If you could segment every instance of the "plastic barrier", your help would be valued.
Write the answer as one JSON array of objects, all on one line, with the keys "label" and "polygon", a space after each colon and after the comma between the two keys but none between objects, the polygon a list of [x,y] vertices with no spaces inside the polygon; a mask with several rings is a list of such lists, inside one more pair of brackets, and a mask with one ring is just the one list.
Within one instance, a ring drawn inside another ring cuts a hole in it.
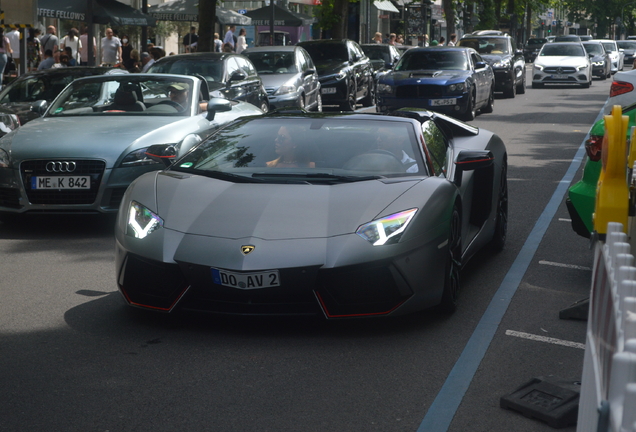
[{"label": "plastic barrier", "polygon": [[591,289],[583,373],[577,425],[577,432],[636,432],[636,268],[627,235],[623,231],[623,225],[619,223],[608,223],[606,231],[606,243],[597,242],[595,248],[594,266]]}]

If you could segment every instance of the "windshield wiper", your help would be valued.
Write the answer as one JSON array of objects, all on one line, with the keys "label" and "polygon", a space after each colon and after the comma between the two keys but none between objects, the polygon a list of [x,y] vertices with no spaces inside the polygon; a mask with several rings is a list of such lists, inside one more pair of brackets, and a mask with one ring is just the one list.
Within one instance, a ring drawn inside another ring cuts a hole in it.
[{"label": "windshield wiper", "polygon": [[325,181],[346,183],[382,179],[387,177],[379,175],[365,176],[351,176],[337,175],[326,173],[267,173],[257,172],[252,175],[253,178],[264,179],[271,178],[269,179],[280,178],[301,178],[309,182],[314,181]]},{"label": "windshield wiper", "polygon": [[178,167],[171,167],[170,170],[172,171],[190,173],[204,176],[221,180],[231,181],[237,183],[263,183],[264,181],[260,179],[224,172],[211,170],[189,169],[185,169]]}]

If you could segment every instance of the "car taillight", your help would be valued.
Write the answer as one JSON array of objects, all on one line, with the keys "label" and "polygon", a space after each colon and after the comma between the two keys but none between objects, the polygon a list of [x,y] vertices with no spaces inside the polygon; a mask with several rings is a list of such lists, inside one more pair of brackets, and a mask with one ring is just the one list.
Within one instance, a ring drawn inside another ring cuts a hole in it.
[{"label": "car taillight", "polygon": [[591,135],[585,144],[586,153],[591,161],[599,161],[601,157],[602,150],[603,136],[595,136]]},{"label": "car taillight", "polygon": [[634,90],[634,86],[630,83],[618,81],[615,81],[611,83],[610,94],[609,96],[612,97],[627,93],[628,93]]}]

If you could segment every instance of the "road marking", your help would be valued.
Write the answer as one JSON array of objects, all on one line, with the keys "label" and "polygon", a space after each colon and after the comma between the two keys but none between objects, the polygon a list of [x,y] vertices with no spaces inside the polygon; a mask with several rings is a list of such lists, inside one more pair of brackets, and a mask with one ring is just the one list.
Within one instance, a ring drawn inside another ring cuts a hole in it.
[{"label": "road marking", "polygon": [[[488,306],[439,392],[429,408],[416,432],[440,432],[447,431],[465,394],[469,387],[480,364],[527,269],[534,258],[537,250],[566,193],[569,186],[580,168],[585,152],[585,141],[590,134],[586,134],[569,167],[537,221]],[[601,118],[603,111],[601,109],[594,123]]]},{"label": "road marking", "polygon": [[506,330],[505,335],[512,336],[530,340],[548,343],[569,347],[581,349],[585,349],[585,344],[548,337],[526,333],[510,330]]},{"label": "road marking", "polygon": [[539,264],[565,268],[568,268],[580,270],[590,271],[593,269],[589,267],[570,264],[566,264],[542,260],[538,262],[540,263]]},{"label": "road marking", "polygon": [[572,222],[572,220],[571,219],[563,218],[559,218],[558,221],[565,222]]}]

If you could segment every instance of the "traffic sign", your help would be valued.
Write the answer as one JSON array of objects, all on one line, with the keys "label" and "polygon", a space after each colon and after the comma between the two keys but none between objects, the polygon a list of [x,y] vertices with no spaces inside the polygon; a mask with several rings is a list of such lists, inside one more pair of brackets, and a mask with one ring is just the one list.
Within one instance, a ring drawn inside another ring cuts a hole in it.
[{"label": "traffic sign", "polygon": [[552,23],[553,26],[556,26],[557,25],[557,21],[555,20],[553,20]]},{"label": "traffic sign", "polygon": [[247,12],[247,10],[245,9],[240,9],[236,11],[240,14],[246,14]]}]

